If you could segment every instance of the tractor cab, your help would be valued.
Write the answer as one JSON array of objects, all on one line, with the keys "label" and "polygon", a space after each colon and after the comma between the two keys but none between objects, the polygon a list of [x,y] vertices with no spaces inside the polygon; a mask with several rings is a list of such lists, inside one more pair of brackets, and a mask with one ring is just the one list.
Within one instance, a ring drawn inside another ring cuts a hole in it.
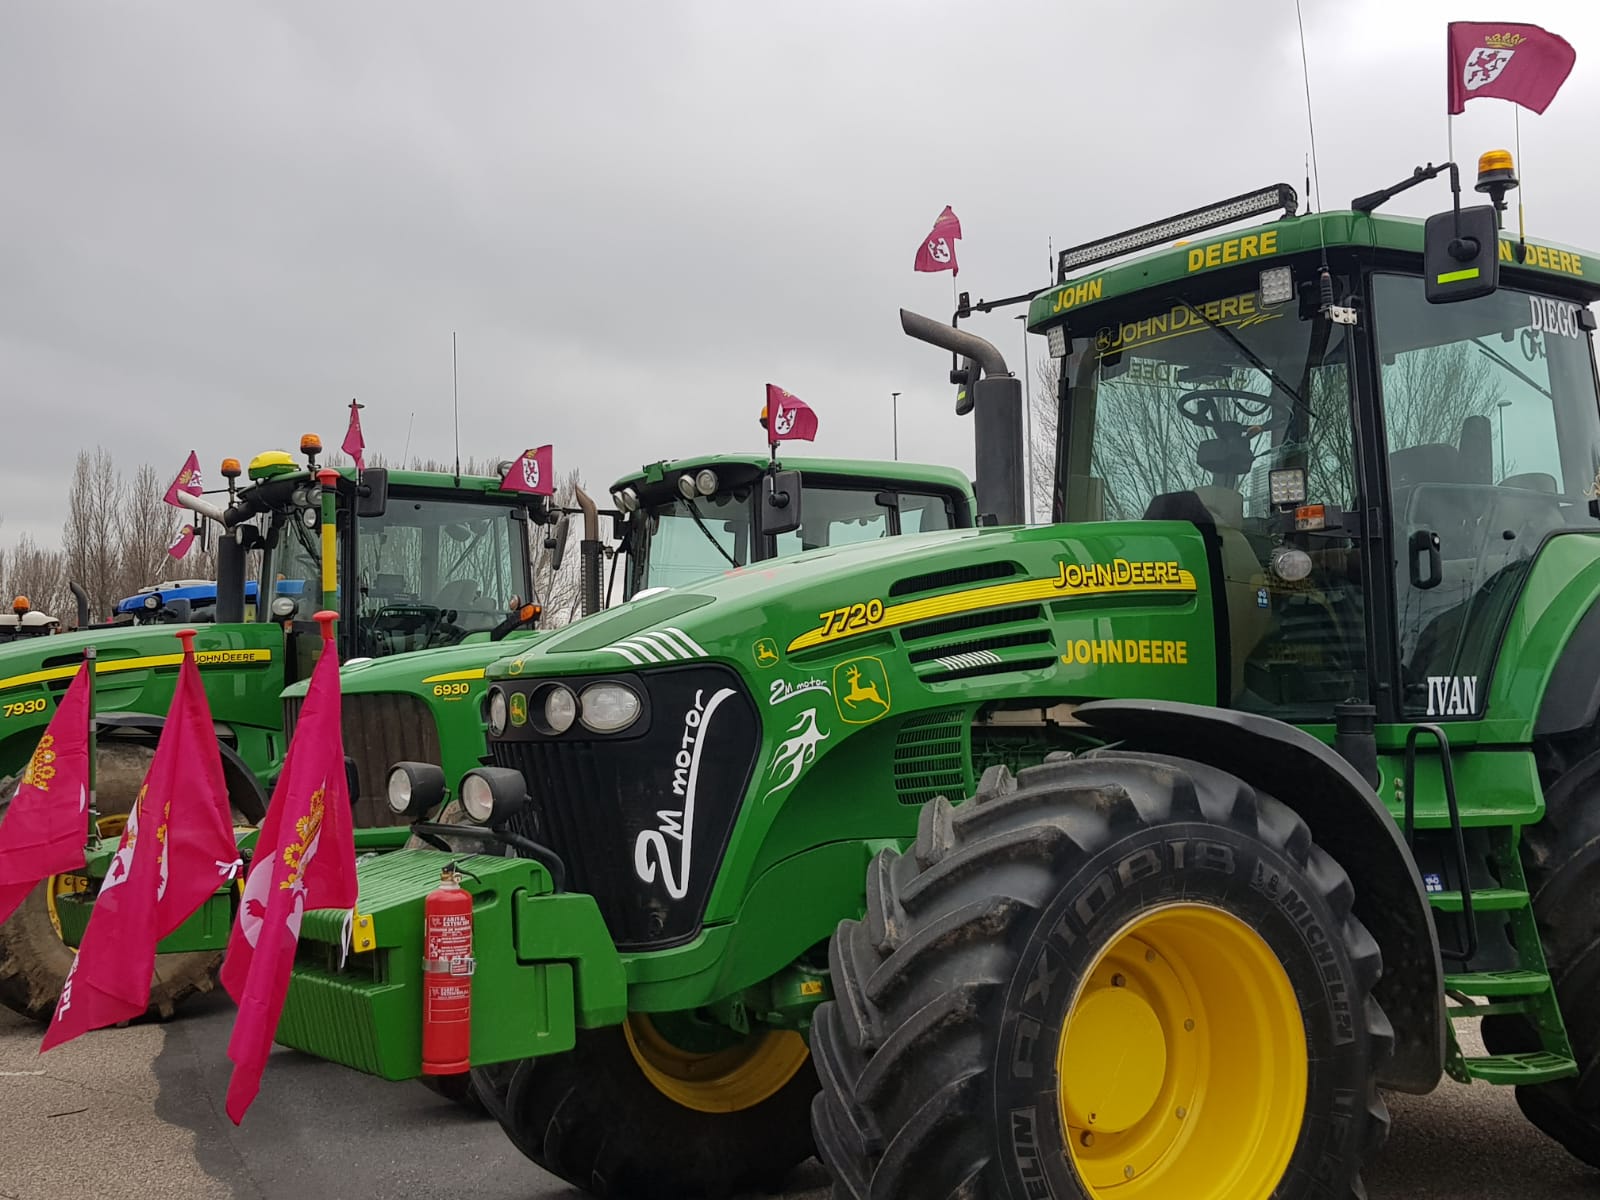
[{"label": "tractor cab", "polygon": [[[953,469],[921,464],[784,457],[785,470],[775,471],[765,455],[712,455],[690,460],[662,460],[616,482],[611,495],[620,515],[615,533],[630,561],[623,583],[623,600],[650,589],[677,586],[775,557],[905,534],[967,527],[974,523],[972,487],[964,475]],[[777,479],[782,511],[774,513],[770,480]]]},{"label": "tractor cab", "polygon": [[[1509,240],[1495,221],[1511,171],[1509,154],[1485,155],[1478,185],[1495,204],[1446,212],[1424,222],[1374,213],[1387,198],[1446,169],[1424,167],[1402,185],[1358,199],[1350,211],[1298,216],[1294,190],[1283,184],[1061,252],[1056,286],[1029,297],[1029,330],[1045,333],[1059,376],[1053,519],[1070,522],[1178,520],[1201,527],[1218,581],[1219,703],[1302,723],[1332,720],[1334,705],[1352,699],[1377,706],[1381,720],[1478,715],[1491,662],[1523,576],[1548,539],[1570,529],[1599,529],[1600,420],[1591,337],[1600,271],[1577,251]],[[1234,232],[1193,235],[1279,207],[1279,220]],[[1101,264],[1132,249],[1171,246],[1116,267]]]},{"label": "tractor cab", "polygon": [[183,502],[222,524],[214,620],[244,620],[246,600],[253,600],[254,619],[280,623],[297,644],[290,679],[308,675],[319,642],[312,614],[327,607],[338,611],[341,658],[374,657],[455,644],[472,634],[489,633],[532,608],[530,526],[550,521],[543,497],[501,490],[502,479],[369,469],[318,470],[319,439],[309,434],[300,443],[307,464],[301,468],[286,451],[265,452],[249,462],[247,486],[234,486],[242,471],[237,460],[226,460],[222,471],[229,484],[226,508],[188,497]]}]

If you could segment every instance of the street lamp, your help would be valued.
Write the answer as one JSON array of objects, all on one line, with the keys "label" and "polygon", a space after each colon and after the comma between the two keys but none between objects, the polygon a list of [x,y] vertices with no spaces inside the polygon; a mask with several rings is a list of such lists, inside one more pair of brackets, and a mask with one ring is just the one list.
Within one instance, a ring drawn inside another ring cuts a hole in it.
[{"label": "street lamp", "polygon": [[1501,479],[1502,483],[1506,475],[1505,452],[1504,410],[1512,404],[1511,400],[1501,400],[1496,404],[1499,411],[1500,437]]},{"label": "street lamp", "polygon": [[891,393],[892,399],[893,423],[893,434],[894,460],[898,461],[897,402],[900,392],[896,391]]},{"label": "street lamp", "polygon": [[1032,462],[1033,448],[1031,438],[1031,383],[1027,351],[1027,313],[1015,315],[1014,319],[1022,322],[1022,349],[1021,368],[1024,378],[1026,399],[1024,413],[1024,432],[1025,440],[1023,469],[1025,486],[1027,522],[1032,525],[1034,516],[1034,500],[1032,482]]}]

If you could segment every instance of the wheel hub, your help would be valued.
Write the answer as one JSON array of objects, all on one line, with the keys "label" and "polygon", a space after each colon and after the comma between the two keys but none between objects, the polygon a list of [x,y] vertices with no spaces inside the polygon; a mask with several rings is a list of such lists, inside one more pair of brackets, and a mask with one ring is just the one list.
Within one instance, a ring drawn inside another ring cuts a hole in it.
[{"label": "wheel hub", "polygon": [[1070,1124],[1100,1133],[1121,1133],[1145,1117],[1159,1096],[1167,1069],[1166,1045],[1160,1020],[1146,999],[1122,986],[1100,988],[1086,997],[1073,1016],[1064,1045],[1063,1057],[1074,1065],[1071,1076],[1063,1075],[1063,1097]]}]

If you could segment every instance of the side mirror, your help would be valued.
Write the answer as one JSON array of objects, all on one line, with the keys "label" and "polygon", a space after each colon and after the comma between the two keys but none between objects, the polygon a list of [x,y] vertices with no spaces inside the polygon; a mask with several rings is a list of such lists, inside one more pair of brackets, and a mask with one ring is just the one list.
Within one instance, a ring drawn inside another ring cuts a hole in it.
[{"label": "side mirror", "polygon": [[784,535],[799,529],[802,521],[801,502],[801,472],[794,470],[770,472],[762,477],[757,518],[757,532],[762,537]]},{"label": "side mirror", "polygon": [[1430,303],[1448,303],[1472,299],[1491,294],[1498,288],[1499,265],[1499,230],[1496,211],[1492,204],[1459,209],[1459,222],[1456,212],[1448,211],[1429,217],[1426,222],[1423,256],[1423,268],[1426,300]]},{"label": "side mirror", "polygon": [[388,479],[386,468],[369,468],[361,472],[355,507],[357,517],[373,517],[382,516],[386,512]]},{"label": "side mirror", "polygon": [[571,518],[569,513],[561,518],[554,534],[546,538],[544,542],[545,548],[551,551],[550,564],[550,569],[552,573],[560,571],[568,538]]},{"label": "side mirror", "polygon": [[191,603],[188,599],[179,597],[168,600],[163,607],[163,613],[164,619],[177,623],[188,623],[193,620]]}]

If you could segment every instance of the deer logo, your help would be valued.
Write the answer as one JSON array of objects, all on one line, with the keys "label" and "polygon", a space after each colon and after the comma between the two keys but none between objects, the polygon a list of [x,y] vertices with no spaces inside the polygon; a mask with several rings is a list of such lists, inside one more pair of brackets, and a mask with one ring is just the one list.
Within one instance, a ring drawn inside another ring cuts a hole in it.
[{"label": "deer logo", "polygon": [[853,724],[868,724],[887,714],[891,708],[891,696],[886,670],[881,660],[875,657],[862,657],[845,662],[834,669],[834,687],[840,716],[845,722]]},{"label": "deer logo", "polygon": [[773,639],[763,637],[754,644],[753,652],[755,662],[758,668],[764,668],[776,665],[780,660],[777,644]]}]

